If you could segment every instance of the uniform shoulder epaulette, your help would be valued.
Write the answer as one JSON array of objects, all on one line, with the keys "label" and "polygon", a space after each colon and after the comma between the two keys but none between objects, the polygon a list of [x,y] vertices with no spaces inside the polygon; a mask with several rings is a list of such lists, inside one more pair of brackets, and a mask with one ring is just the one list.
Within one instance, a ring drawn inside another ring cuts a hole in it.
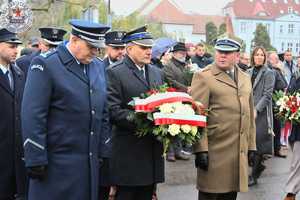
[{"label": "uniform shoulder epaulette", "polygon": [[45,58],[46,58],[56,53],[56,51],[46,51],[48,52],[41,53],[40,56],[41,56]]}]

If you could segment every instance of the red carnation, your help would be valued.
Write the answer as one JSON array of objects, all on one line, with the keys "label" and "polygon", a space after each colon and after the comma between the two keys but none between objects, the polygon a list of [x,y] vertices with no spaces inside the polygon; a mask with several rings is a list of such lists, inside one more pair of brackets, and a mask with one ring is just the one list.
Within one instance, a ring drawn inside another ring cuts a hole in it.
[{"label": "red carnation", "polygon": [[176,89],[172,87],[168,87],[170,88],[167,88],[167,92],[176,92]]}]

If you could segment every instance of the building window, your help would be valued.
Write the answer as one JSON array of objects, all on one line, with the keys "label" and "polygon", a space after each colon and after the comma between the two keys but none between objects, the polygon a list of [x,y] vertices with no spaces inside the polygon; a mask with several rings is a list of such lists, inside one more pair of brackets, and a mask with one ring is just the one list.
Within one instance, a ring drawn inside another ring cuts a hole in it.
[{"label": "building window", "polygon": [[299,43],[296,43],[296,51],[298,54],[299,48]]},{"label": "building window", "polygon": [[246,22],[241,22],[241,33],[246,33]]},{"label": "building window", "polygon": [[269,25],[267,22],[266,27],[268,34],[270,34],[270,23]]},{"label": "building window", "polygon": [[287,48],[289,51],[293,51],[293,43],[287,43]]},{"label": "building window", "polygon": [[283,33],[284,27],[283,25],[280,25],[280,33]]},{"label": "building window", "polygon": [[293,7],[288,7],[288,12],[289,14],[293,13]]},{"label": "building window", "polygon": [[294,24],[288,24],[288,33],[294,33]]},{"label": "building window", "polygon": [[282,42],[281,47],[281,51],[284,51],[285,50],[285,46],[284,48],[285,44],[286,43]]}]

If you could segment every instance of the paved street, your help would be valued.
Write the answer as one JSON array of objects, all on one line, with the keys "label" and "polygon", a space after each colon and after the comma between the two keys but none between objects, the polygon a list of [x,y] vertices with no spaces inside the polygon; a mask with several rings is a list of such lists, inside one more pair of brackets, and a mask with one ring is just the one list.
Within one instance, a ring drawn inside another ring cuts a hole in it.
[{"label": "paved street", "polygon": [[[193,165],[193,159],[187,162],[181,161],[177,161],[176,163],[172,163],[166,162],[166,183],[159,185],[159,200],[197,200],[197,192],[194,184],[195,180],[196,172]],[[238,200],[283,200],[285,194],[283,190],[288,174],[289,170],[290,158],[286,159],[278,158],[272,158],[266,162],[267,166],[267,169],[259,180],[259,185],[256,186],[250,189],[248,193],[239,194]],[[300,197],[296,199],[300,200]]]}]

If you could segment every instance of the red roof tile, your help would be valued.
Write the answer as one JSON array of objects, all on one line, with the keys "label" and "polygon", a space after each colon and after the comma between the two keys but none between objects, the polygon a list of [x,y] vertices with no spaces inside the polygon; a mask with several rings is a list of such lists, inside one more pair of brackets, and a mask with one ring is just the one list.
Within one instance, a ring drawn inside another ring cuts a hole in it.
[{"label": "red roof tile", "polygon": [[[237,18],[268,19],[274,19],[284,15],[289,14],[289,8],[292,8],[293,12],[297,14],[300,13],[300,4],[296,2],[298,1],[296,0],[236,0],[226,5],[228,6],[224,7],[227,8],[233,8],[234,13]],[[265,16],[260,14],[261,13],[265,13]]]},{"label": "red roof tile", "polygon": [[[203,15],[195,14],[191,14],[185,13],[181,10],[175,5],[168,0],[163,0],[148,14],[147,18],[150,20],[160,22],[166,24],[172,24],[189,25],[193,25],[193,34],[204,34],[205,32],[205,27],[208,22],[213,22],[217,27],[221,25],[222,23],[226,23],[226,18],[222,16]],[[145,5],[142,8],[145,9]],[[141,11],[143,9],[138,9]]]}]

